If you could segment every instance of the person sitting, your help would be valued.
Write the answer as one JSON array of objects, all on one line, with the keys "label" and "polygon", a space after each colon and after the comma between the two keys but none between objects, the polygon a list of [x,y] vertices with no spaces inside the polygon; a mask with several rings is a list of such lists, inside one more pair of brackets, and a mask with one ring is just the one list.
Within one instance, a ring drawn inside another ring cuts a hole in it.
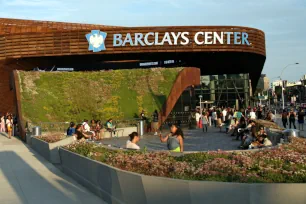
[{"label": "person sitting", "polygon": [[159,136],[162,143],[163,142],[167,142],[167,146],[170,151],[175,152],[183,152],[183,147],[184,141],[183,143],[184,137],[183,133],[181,129],[176,126],[178,125],[173,124],[171,127],[171,133],[169,133],[166,137],[162,137],[161,133]]},{"label": "person sitting", "polygon": [[110,119],[109,119],[106,124],[106,127],[107,131],[111,132],[112,133],[116,134],[116,127],[114,126],[113,125],[112,121],[114,120]]},{"label": "person sitting", "polygon": [[95,132],[93,131],[91,131],[90,126],[88,124],[88,120],[86,119],[84,119],[84,123],[83,121],[82,126],[84,134],[85,134],[89,136],[90,136],[91,139],[93,139],[95,135]]},{"label": "person sitting", "polygon": [[238,127],[237,125],[236,128],[235,127],[234,131],[232,135],[233,137],[236,133],[237,134],[236,139],[236,140],[240,140],[239,139],[240,136],[242,141],[242,136],[243,136],[242,134],[243,130],[242,132],[238,132],[238,129],[244,129],[246,128],[246,124],[245,117],[241,117],[239,123]]},{"label": "person sitting", "polygon": [[262,147],[267,147],[272,146],[272,142],[266,137],[262,137],[264,138],[263,144],[259,146]]},{"label": "person sitting", "polygon": [[259,135],[257,140],[250,145],[249,148],[253,149],[256,148],[260,148],[272,146],[272,142],[264,135]]},{"label": "person sitting", "polygon": [[245,129],[248,131],[250,131],[250,135],[246,135],[242,137],[241,145],[238,147],[242,149],[247,149],[252,142],[256,140],[257,136],[256,128],[256,124],[255,121],[251,120],[249,123],[249,126]]},{"label": "person sitting", "polygon": [[260,126],[260,129],[257,134],[258,136],[262,136],[267,137],[267,133],[265,131],[263,126]]},{"label": "person sitting", "polygon": [[70,125],[68,129],[67,130],[67,136],[73,136],[73,133],[74,135],[76,130],[75,129],[76,126],[74,122],[70,122]]},{"label": "person sitting", "polygon": [[101,124],[101,122],[102,121],[98,120],[97,119],[95,128],[96,138],[97,140],[101,140],[102,138],[103,133],[104,135],[104,130]]},{"label": "person sitting", "polygon": [[126,144],[126,148],[129,149],[135,150],[139,150],[141,148],[136,144],[138,143],[140,139],[137,132],[133,132],[129,135],[130,139],[129,139]]},{"label": "person sitting", "polygon": [[82,141],[86,139],[88,139],[92,136],[85,134],[84,134],[82,126],[83,126],[82,124],[78,124],[76,127],[76,131],[75,132],[77,140],[82,140]]}]

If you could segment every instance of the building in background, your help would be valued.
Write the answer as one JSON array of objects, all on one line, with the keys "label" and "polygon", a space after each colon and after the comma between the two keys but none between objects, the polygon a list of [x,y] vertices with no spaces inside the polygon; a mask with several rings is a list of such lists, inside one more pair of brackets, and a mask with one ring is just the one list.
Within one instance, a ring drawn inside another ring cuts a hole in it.
[{"label": "building in background", "polygon": [[296,105],[298,105],[306,102],[306,75],[302,75],[304,76],[299,80],[294,82],[289,82],[285,80],[276,80],[271,83],[271,88],[272,96],[274,96],[274,105],[281,104],[282,96],[282,85],[284,88],[284,101],[287,106],[291,104]]}]

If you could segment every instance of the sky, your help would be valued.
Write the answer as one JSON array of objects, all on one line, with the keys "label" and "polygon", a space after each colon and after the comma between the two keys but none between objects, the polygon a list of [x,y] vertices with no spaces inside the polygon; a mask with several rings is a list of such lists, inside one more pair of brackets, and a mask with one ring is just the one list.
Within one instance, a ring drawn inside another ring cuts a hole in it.
[{"label": "sky", "polygon": [[266,74],[272,80],[279,76],[283,68],[290,64],[299,63],[299,65],[289,66],[283,73],[282,78],[291,81],[299,80],[302,76],[306,74],[306,0],[210,0],[86,0],[0,0],[0,17],[7,18],[13,18],[56,21],[97,24],[125,26],[156,26],[197,25],[201,26],[210,25],[221,25],[244,26],[257,28],[263,30],[266,35],[266,39],[267,59],[262,73]]}]

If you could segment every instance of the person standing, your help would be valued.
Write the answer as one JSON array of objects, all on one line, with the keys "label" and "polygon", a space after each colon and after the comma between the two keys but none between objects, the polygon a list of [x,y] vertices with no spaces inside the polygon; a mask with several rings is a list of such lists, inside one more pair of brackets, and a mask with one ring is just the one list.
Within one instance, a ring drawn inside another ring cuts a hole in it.
[{"label": "person standing", "polygon": [[253,109],[252,108],[249,114],[250,116],[250,120],[255,120],[256,119],[256,115]]},{"label": "person standing", "polygon": [[5,128],[5,118],[6,117],[2,116],[0,122],[0,132],[5,132],[6,131]]},{"label": "person standing", "polygon": [[227,114],[227,111],[225,107],[222,112],[222,121],[225,122],[227,120],[225,118]]},{"label": "person standing", "polygon": [[166,143],[169,150],[173,152],[183,152],[184,141],[184,136],[182,130],[176,125],[173,124],[170,129],[171,129],[171,133],[166,136],[167,137],[162,137],[161,133],[159,136],[160,136],[160,138],[161,142]]},{"label": "person standing", "polygon": [[286,130],[288,123],[288,114],[286,110],[284,108],[282,115],[282,120],[283,126]]},{"label": "person standing", "polygon": [[209,122],[209,126],[213,125],[212,124],[212,109],[209,109],[209,118],[208,116]]},{"label": "person standing", "polygon": [[225,117],[225,122],[224,120],[226,130],[226,134],[228,134],[231,128],[231,124],[232,116],[230,112],[227,112],[226,116]]},{"label": "person standing", "polygon": [[212,122],[216,128],[217,125],[217,113],[215,109],[213,109],[212,116]]},{"label": "person standing", "polygon": [[208,113],[204,112],[203,111],[202,120],[203,133],[205,128],[206,132],[208,131],[208,127],[209,121],[207,116],[210,115]]},{"label": "person standing", "polygon": [[303,128],[304,124],[304,120],[305,114],[303,109],[301,107],[298,113],[298,118],[299,130],[305,131],[304,130]]},{"label": "person standing", "polygon": [[200,128],[199,122],[200,122],[201,115],[198,110],[195,115],[196,119],[197,127]]},{"label": "person standing", "polygon": [[289,127],[291,130],[292,125],[291,127],[292,123],[295,130],[296,129],[295,120],[296,114],[293,110],[292,108],[289,114]]},{"label": "person standing", "polygon": [[262,109],[260,106],[257,111],[257,117],[260,121],[263,117],[262,114]]},{"label": "person standing", "polygon": [[11,139],[12,133],[13,122],[12,117],[13,116],[9,115],[6,121],[6,123],[8,134],[8,138]]},{"label": "person standing", "polygon": [[157,131],[158,129],[159,115],[157,110],[155,110],[152,116],[153,118],[152,126],[154,133],[154,135],[158,135]]}]

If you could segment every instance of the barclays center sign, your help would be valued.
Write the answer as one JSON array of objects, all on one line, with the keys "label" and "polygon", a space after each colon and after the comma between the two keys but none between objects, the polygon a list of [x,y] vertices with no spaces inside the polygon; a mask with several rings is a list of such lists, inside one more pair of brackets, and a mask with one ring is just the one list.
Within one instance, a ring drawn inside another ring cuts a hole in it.
[{"label": "barclays center sign", "polygon": [[[216,44],[223,45],[243,45],[250,46],[250,43],[248,39],[248,32],[212,32],[208,31],[204,32],[199,31],[201,32],[196,32],[193,36],[188,32],[166,32],[162,34],[158,32],[136,33],[129,33],[123,34],[119,33],[112,36],[112,47],[138,46],[161,46],[166,45],[175,46],[179,45],[182,46],[187,45],[193,42],[197,45],[212,45]],[[94,30],[86,35],[89,45],[89,50],[94,52],[98,52],[106,49],[105,42],[107,34],[98,30]]]}]

